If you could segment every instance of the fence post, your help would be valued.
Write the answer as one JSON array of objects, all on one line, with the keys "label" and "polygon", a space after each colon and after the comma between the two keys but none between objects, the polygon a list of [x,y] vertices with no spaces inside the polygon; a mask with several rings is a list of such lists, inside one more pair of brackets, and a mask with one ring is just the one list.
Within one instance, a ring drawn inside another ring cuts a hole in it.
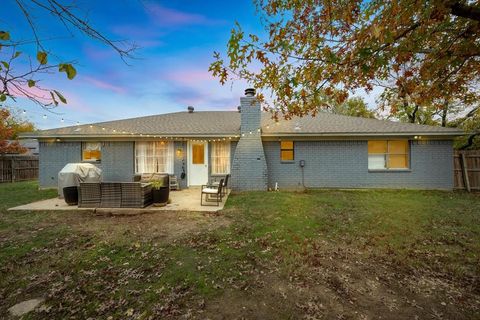
[{"label": "fence post", "polygon": [[14,164],[15,162],[13,157],[11,157],[10,161],[11,167],[10,165],[11,175],[11,182],[14,182],[15,181],[15,177]]},{"label": "fence post", "polygon": [[464,152],[461,152],[460,156],[462,168],[463,178],[465,186],[468,192],[471,192],[470,184],[468,175],[468,171],[466,159],[465,154]]}]

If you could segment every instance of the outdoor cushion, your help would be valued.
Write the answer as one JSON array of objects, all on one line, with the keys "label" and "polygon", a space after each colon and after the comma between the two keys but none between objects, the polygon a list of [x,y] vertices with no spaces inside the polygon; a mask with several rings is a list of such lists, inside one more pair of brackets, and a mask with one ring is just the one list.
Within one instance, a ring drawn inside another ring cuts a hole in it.
[{"label": "outdoor cushion", "polygon": [[151,180],[151,179],[153,175],[152,173],[145,173],[141,174],[141,179],[142,183],[144,180],[145,182]]},{"label": "outdoor cushion", "polygon": [[167,176],[166,174],[158,173],[153,173],[151,179],[152,180],[161,180],[165,178],[165,176]]},{"label": "outdoor cushion", "polygon": [[217,194],[218,193],[218,189],[212,188],[206,188],[202,189],[202,192],[205,193]]}]

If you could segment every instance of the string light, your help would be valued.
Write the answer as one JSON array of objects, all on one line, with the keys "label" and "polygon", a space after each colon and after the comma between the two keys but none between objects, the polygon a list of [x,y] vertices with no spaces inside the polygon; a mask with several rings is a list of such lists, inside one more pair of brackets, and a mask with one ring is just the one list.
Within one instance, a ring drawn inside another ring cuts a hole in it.
[{"label": "string light", "polygon": [[[148,137],[152,137],[156,139],[160,139],[174,141],[190,141],[213,142],[217,142],[235,139],[236,138],[240,138],[240,136],[245,136],[245,133],[225,137],[221,137],[208,139],[196,139],[194,140],[183,137],[166,136],[162,136],[149,134],[130,132],[122,130],[119,130],[119,128],[108,128],[104,126],[100,126],[95,124],[88,124],[88,127],[92,129],[95,127],[102,131],[106,131],[108,129],[109,132],[116,133],[127,134],[132,136]],[[74,130],[76,131],[81,131],[80,121],[76,121],[62,117],[60,117],[56,114],[52,112],[54,119],[56,115],[61,123],[69,122],[76,125],[80,127]],[[33,111],[28,111],[34,114],[36,113],[42,116],[43,120],[48,118],[47,114],[44,114]],[[22,113],[26,114],[28,110],[22,109]],[[257,132],[261,132],[261,128],[257,128]],[[254,132],[250,130],[249,134],[254,134]]]}]

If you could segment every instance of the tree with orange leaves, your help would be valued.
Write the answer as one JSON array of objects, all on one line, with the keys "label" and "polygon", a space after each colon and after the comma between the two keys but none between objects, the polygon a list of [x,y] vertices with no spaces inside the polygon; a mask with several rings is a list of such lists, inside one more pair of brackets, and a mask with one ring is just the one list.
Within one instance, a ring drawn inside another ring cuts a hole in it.
[{"label": "tree with orange leaves", "polygon": [[19,141],[11,141],[18,138],[18,134],[22,132],[29,132],[34,131],[35,127],[31,122],[26,121],[11,113],[8,109],[4,108],[0,108],[0,154],[15,153],[23,153],[27,150],[17,142]]},{"label": "tree with orange leaves", "polygon": [[[264,23],[267,34],[264,38],[254,34],[246,34],[238,23],[232,31],[225,58],[216,52],[209,70],[223,83],[240,78],[245,80],[258,89],[258,97],[275,116],[281,115],[288,118],[294,115],[314,114],[322,108],[328,108],[327,101],[343,102],[350,93],[363,89],[369,92],[376,87],[388,87],[390,100],[385,100],[393,113],[400,107],[405,105],[439,109],[452,100],[468,107],[478,101],[478,84],[480,72],[480,7],[478,1],[446,0],[375,0],[369,1],[347,0],[308,0],[300,1],[278,0],[256,0],[256,5]],[[270,98],[265,98],[264,93],[272,94]]]}]

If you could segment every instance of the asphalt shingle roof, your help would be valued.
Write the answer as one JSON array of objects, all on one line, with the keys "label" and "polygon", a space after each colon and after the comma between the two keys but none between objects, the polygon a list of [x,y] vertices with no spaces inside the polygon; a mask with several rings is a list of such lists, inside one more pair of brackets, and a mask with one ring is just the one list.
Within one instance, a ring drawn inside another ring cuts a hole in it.
[{"label": "asphalt shingle roof", "polygon": [[[31,134],[24,134],[23,137],[43,138],[56,137],[101,137],[122,136],[134,134],[169,136],[181,136],[185,137],[192,136],[231,136],[240,134],[240,113],[233,111],[197,111],[192,113],[180,112],[104,122],[39,131]],[[295,117],[290,120],[281,120],[277,123],[266,113],[262,113],[262,135],[266,136],[285,135],[317,135],[321,136],[350,135],[410,135],[414,134],[421,135],[461,135],[463,131],[453,128],[447,128],[389,121],[345,116],[322,112],[315,116]]]}]

